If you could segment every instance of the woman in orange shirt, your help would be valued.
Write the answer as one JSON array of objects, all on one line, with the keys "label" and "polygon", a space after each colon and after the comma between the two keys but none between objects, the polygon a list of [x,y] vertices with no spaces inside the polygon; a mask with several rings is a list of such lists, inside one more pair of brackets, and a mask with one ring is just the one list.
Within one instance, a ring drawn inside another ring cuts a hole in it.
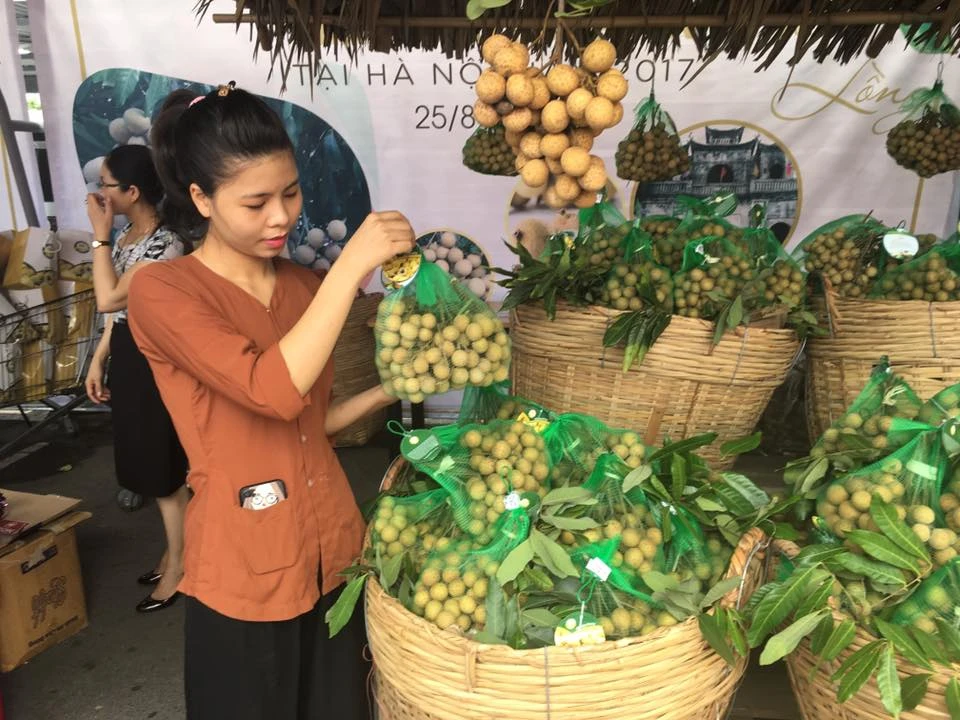
[{"label": "woman in orange shirt", "polygon": [[362,279],[389,258],[414,248],[415,236],[407,220],[398,212],[372,213],[355,233],[322,284],[315,274],[278,257],[301,211],[302,199],[292,145],[280,119],[260,99],[230,85],[197,99],[182,91],[169,97],[155,123],[152,138],[157,165],[167,193],[167,216],[179,216],[184,232],[200,231],[204,238],[193,255],[142,269],[133,280],[129,301],[132,332],[149,363],[190,461],[189,483],[195,494],[187,509],[183,579],[179,588],[185,596],[185,681],[188,718],[240,719],[366,718],[365,671],[361,660],[362,618],[331,641],[323,615],[336,599],[343,579],[339,574],[359,553],[364,525],[346,478],[328,439],[361,417],[395,401],[379,387],[331,405],[332,352]]}]

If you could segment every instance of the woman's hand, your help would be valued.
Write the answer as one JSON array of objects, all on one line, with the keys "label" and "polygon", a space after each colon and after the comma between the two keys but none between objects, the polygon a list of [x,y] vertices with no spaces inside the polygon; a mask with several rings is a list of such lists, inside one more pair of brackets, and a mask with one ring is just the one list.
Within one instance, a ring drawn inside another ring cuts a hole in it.
[{"label": "woman's hand", "polygon": [[87,197],[87,212],[94,234],[94,239],[104,242],[110,240],[114,219],[114,213],[110,199],[97,193],[90,193]]},{"label": "woman's hand", "polygon": [[101,404],[109,401],[111,397],[110,390],[104,384],[104,368],[106,363],[106,359],[96,354],[92,359],[85,382],[85,386],[88,397],[94,404]]},{"label": "woman's hand", "polygon": [[371,212],[345,246],[334,267],[342,265],[349,268],[358,281],[397,255],[410,252],[416,244],[414,231],[406,217],[397,211]]}]

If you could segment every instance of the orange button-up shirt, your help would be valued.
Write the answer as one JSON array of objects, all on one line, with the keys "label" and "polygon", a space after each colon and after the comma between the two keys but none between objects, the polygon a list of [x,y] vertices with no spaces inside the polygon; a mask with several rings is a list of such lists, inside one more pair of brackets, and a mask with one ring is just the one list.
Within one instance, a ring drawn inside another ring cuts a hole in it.
[{"label": "orange button-up shirt", "polygon": [[[224,615],[241,620],[266,621],[290,619],[311,609],[320,597],[344,582],[339,573],[359,555],[364,524],[346,477],[324,430],[333,377],[332,358],[308,395],[299,395],[277,344],[305,312],[321,281],[315,274],[288,261],[276,260],[276,286],[269,308],[189,255],[169,262],[152,264],[135,275],[129,294],[129,325],[150,366],[190,462],[189,484],[195,493],[186,510],[184,576],[179,589]],[[243,509],[238,498],[242,487],[283,479],[289,499],[263,510]]]}]

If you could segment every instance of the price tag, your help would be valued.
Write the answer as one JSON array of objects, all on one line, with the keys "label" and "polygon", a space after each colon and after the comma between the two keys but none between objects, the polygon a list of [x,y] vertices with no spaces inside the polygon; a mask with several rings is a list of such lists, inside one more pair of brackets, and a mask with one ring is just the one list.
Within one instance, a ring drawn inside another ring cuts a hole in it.
[{"label": "price tag", "polygon": [[436,436],[431,434],[424,437],[415,434],[411,434],[403,439],[401,451],[404,456],[411,461],[421,461],[428,458],[439,449],[440,444]]},{"label": "price tag", "polygon": [[506,511],[511,511],[519,509],[522,505],[522,499],[520,494],[514,491],[504,497],[504,506]]},{"label": "price tag", "polygon": [[935,480],[938,475],[938,471],[937,467],[917,460],[912,460],[906,463],[905,469],[921,478],[928,480]]},{"label": "price tag", "polygon": [[422,255],[418,250],[408,254],[399,255],[384,263],[381,269],[381,280],[385,288],[392,289],[398,289],[410,283],[418,272],[423,260]]},{"label": "price tag", "polygon": [[599,558],[594,558],[590,559],[586,565],[586,569],[595,575],[600,580],[603,582],[607,581],[612,571],[612,568]]},{"label": "price tag", "polygon": [[536,411],[531,409],[525,412],[520,413],[516,419],[519,422],[529,427],[538,433],[542,433],[551,425],[548,419],[539,417]]},{"label": "price tag", "polygon": [[555,630],[554,637],[555,645],[569,647],[600,644],[606,641],[605,633],[597,618],[582,610],[564,618]]},{"label": "price tag", "polygon": [[898,259],[908,259],[914,257],[919,250],[919,243],[917,238],[903,230],[898,228],[890,231],[885,234],[883,238],[883,244],[886,251],[891,257]]}]

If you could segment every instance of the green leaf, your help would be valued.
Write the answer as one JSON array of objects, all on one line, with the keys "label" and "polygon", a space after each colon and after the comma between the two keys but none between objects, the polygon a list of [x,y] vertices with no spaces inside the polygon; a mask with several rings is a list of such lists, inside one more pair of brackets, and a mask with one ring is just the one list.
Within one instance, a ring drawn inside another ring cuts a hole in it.
[{"label": "green leaf", "polygon": [[715,652],[731,666],[736,666],[737,660],[734,650],[728,642],[724,632],[719,621],[714,615],[706,614],[701,614],[698,618],[698,622],[701,633],[704,638]]},{"label": "green leaf", "polygon": [[746,657],[749,651],[745,633],[739,613],[731,610],[723,610],[729,619],[726,625],[728,635],[735,650],[741,657]]},{"label": "green leaf", "polygon": [[915,709],[925,697],[931,675],[926,674],[908,676],[901,680],[902,710],[907,711]]},{"label": "green leaf", "polygon": [[722,473],[723,481],[726,485],[732,488],[738,493],[756,510],[763,508],[770,503],[770,498],[768,494],[757,486],[745,476],[737,473],[727,472]]},{"label": "green leaf", "polygon": [[745,437],[732,440],[722,444],[720,450],[722,455],[729,457],[747,453],[759,447],[762,440],[762,432],[757,432],[752,435]]},{"label": "green leaf", "polygon": [[541,515],[541,519],[547,523],[561,530],[580,531],[599,527],[598,523],[589,517],[573,518],[561,516],[549,513],[545,513]]},{"label": "green leaf", "polygon": [[334,605],[326,612],[325,619],[329,628],[329,638],[333,637],[348,623],[354,612],[356,605],[367,579],[367,575],[360,575],[347,583]]},{"label": "green leaf", "polygon": [[759,661],[759,665],[769,665],[783,658],[795,650],[800,641],[816,629],[822,620],[831,614],[831,610],[823,610],[814,614],[802,616],[782,631],[773,636],[767,641]]},{"label": "green leaf", "polygon": [[559,578],[568,577],[574,577],[579,574],[566,551],[557,543],[549,538],[540,531],[533,529],[530,534],[530,539],[535,555],[540,558],[546,568],[554,575]]},{"label": "green leaf", "polygon": [[834,629],[834,622],[832,613],[824,617],[818,626],[811,635],[811,651],[816,655],[820,655],[832,634]]},{"label": "green leaf", "polygon": [[917,645],[904,628],[885,621],[880,618],[875,618],[876,626],[883,637],[891,641],[899,653],[906,659],[914,664],[929,670],[934,670],[921,648]]},{"label": "green leaf", "polygon": [[856,636],[856,626],[853,620],[846,619],[834,628],[822,650],[819,654],[822,659],[828,661],[833,661],[849,646]]},{"label": "green leaf", "polygon": [[674,500],[679,501],[683,498],[683,494],[687,481],[687,459],[682,455],[676,454],[672,457],[671,464],[672,492]]},{"label": "green leaf", "polygon": [[[914,627],[909,627],[908,631],[911,637],[919,648],[922,656],[929,661],[946,665],[950,664],[951,660],[946,645],[945,635],[942,632],[937,635],[933,635]],[[926,664],[920,664],[921,667],[926,667]]]},{"label": "green leaf", "polygon": [[826,477],[830,464],[826,458],[819,458],[810,466],[795,485],[797,494],[804,495],[816,487],[818,483]]},{"label": "green leaf", "polygon": [[744,312],[743,300],[742,295],[738,295],[733,302],[730,308],[727,320],[727,327],[734,328],[738,326],[743,322]]},{"label": "green leaf", "polygon": [[923,542],[918,537],[907,525],[900,520],[893,506],[882,501],[878,496],[874,496],[870,509],[870,515],[882,533],[900,548],[926,563],[930,563],[930,557]]},{"label": "green leaf", "polygon": [[865,530],[854,530],[847,533],[846,539],[863,549],[867,554],[882,562],[904,570],[908,570],[919,576],[922,572],[919,564],[913,556],[908,554],[889,539],[879,533]]},{"label": "green leaf", "polygon": [[474,641],[480,644],[493,645],[507,645],[507,641],[486,629],[476,633],[473,637]]},{"label": "green leaf", "polygon": [[707,433],[672,443],[669,443],[654,453],[648,461],[653,462],[669,455],[683,453],[693,451],[710,444],[714,442],[717,437],[716,433]]},{"label": "green leaf", "polygon": [[469,0],[466,7],[466,16],[471,21],[479,19],[484,13],[486,9],[483,0]]},{"label": "green leaf", "polygon": [[624,494],[628,493],[632,490],[642,485],[645,481],[651,477],[652,473],[652,468],[648,465],[643,465],[632,470],[625,477],[623,483],[623,490]]},{"label": "green leaf", "polygon": [[380,582],[383,588],[388,591],[392,588],[398,579],[402,563],[405,555],[401,553],[382,563],[380,575]]},{"label": "green leaf", "polygon": [[828,567],[837,566],[852,573],[864,576],[877,584],[901,587],[905,587],[906,581],[902,572],[895,567],[853,554],[847,551],[827,562]]},{"label": "green leaf", "polygon": [[641,574],[641,578],[648,588],[655,593],[664,592],[668,590],[675,590],[678,586],[678,581],[675,577],[663,574],[657,571],[648,571]]},{"label": "green leaf", "polygon": [[700,603],[701,609],[707,609],[711,607],[725,596],[728,592],[739,588],[741,584],[742,579],[739,576],[726,579],[713,586],[704,596]]},{"label": "green leaf", "polygon": [[775,588],[768,593],[759,604],[754,612],[748,635],[751,648],[759,646],[763,639],[769,634],[793,612],[802,600],[804,596],[808,582],[823,571],[816,567],[798,568],[792,576],[781,586]]},{"label": "green leaf", "polygon": [[532,547],[531,540],[527,539],[514,548],[503,560],[496,574],[497,579],[500,584],[504,585],[515,580],[518,576],[534,557],[534,552]]},{"label": "green leaf", "polygon": [[552,490],[545,495],[541,502],[541,506],[546,506],[558,504],[583,504],[589,502],[596,503],[596,497],[590,490],[580,487],[565,487]]},{"label": "green leaf", "polygon": [[485,631],[502,640],[506,640],[506,597],[501,585],[494,577],[489,580],[485,605],[486,613]]},{"label": "green leaf", "polygon": [[903,706],[900,680],[897,671],[896,657],[892,643],[888,643],[881,655],[877,671],[877,685],[884,708],[895,718],[899,718]]},{"label": "green leaf", "polygon": [[945,696],[948,710],[951,720],[960,720],[960,684],[955,676],[947,684]]},{"label": "green leaf", "polygon": [[849,551],[840,546],[817,544],[805,547],[794,559],[795,565],[814,565],[834,558]]},{"label": "green leaf", "polygon": [[616,346],[625,340],[639,314],[639,311],[628,313],[624,313],[608,327],[604,334],[602,341],[603,346],[608,347]]},{"label": "green leaf", "polygon": [[831,678],[840,684],[837,695],[838,702],[843,703],[859,691],[872,675],[879,665],[881,654],[886,643],[882,641],[875,641],[865,646],[849,657]]},{"label": "green leaf", "polygon": [[522,620],[528,623],[544,627],[556,627],[560,624],[561,619],[545,608],[534,608],[532,609],[526,609],[522,611],[521,616]]},{"label": "green leaf", "polygon": [[937,625],[939,637],[951,661],[956,662],[960,661],[960,631],[951,624],[943,619],[938,617],[935,621]]},{"label": "green leaf", "polygon": [[795,613],[797,617],[807,615],[826,607],[829,599],[833,592],[833,587],[834,579],[831,577],[826,579],[813,591],[808,593],[807,597],[799,605]]},{"label": "green leaf", "polygon": [[701,496],[696,498],[695,501],[698,507],[705,512],[720,513],[725,512],[727,508],[723,505],[710,499]]},{"label": "green leaf", "polygon": [[695,594],[683,591],[679,590],[668,590],[661,593],[656,593],[653,599],[662,601],[666,604],[671,605],[682,612],[683,618],[697,614],[700,609],[699,605],[696,600]]}]

